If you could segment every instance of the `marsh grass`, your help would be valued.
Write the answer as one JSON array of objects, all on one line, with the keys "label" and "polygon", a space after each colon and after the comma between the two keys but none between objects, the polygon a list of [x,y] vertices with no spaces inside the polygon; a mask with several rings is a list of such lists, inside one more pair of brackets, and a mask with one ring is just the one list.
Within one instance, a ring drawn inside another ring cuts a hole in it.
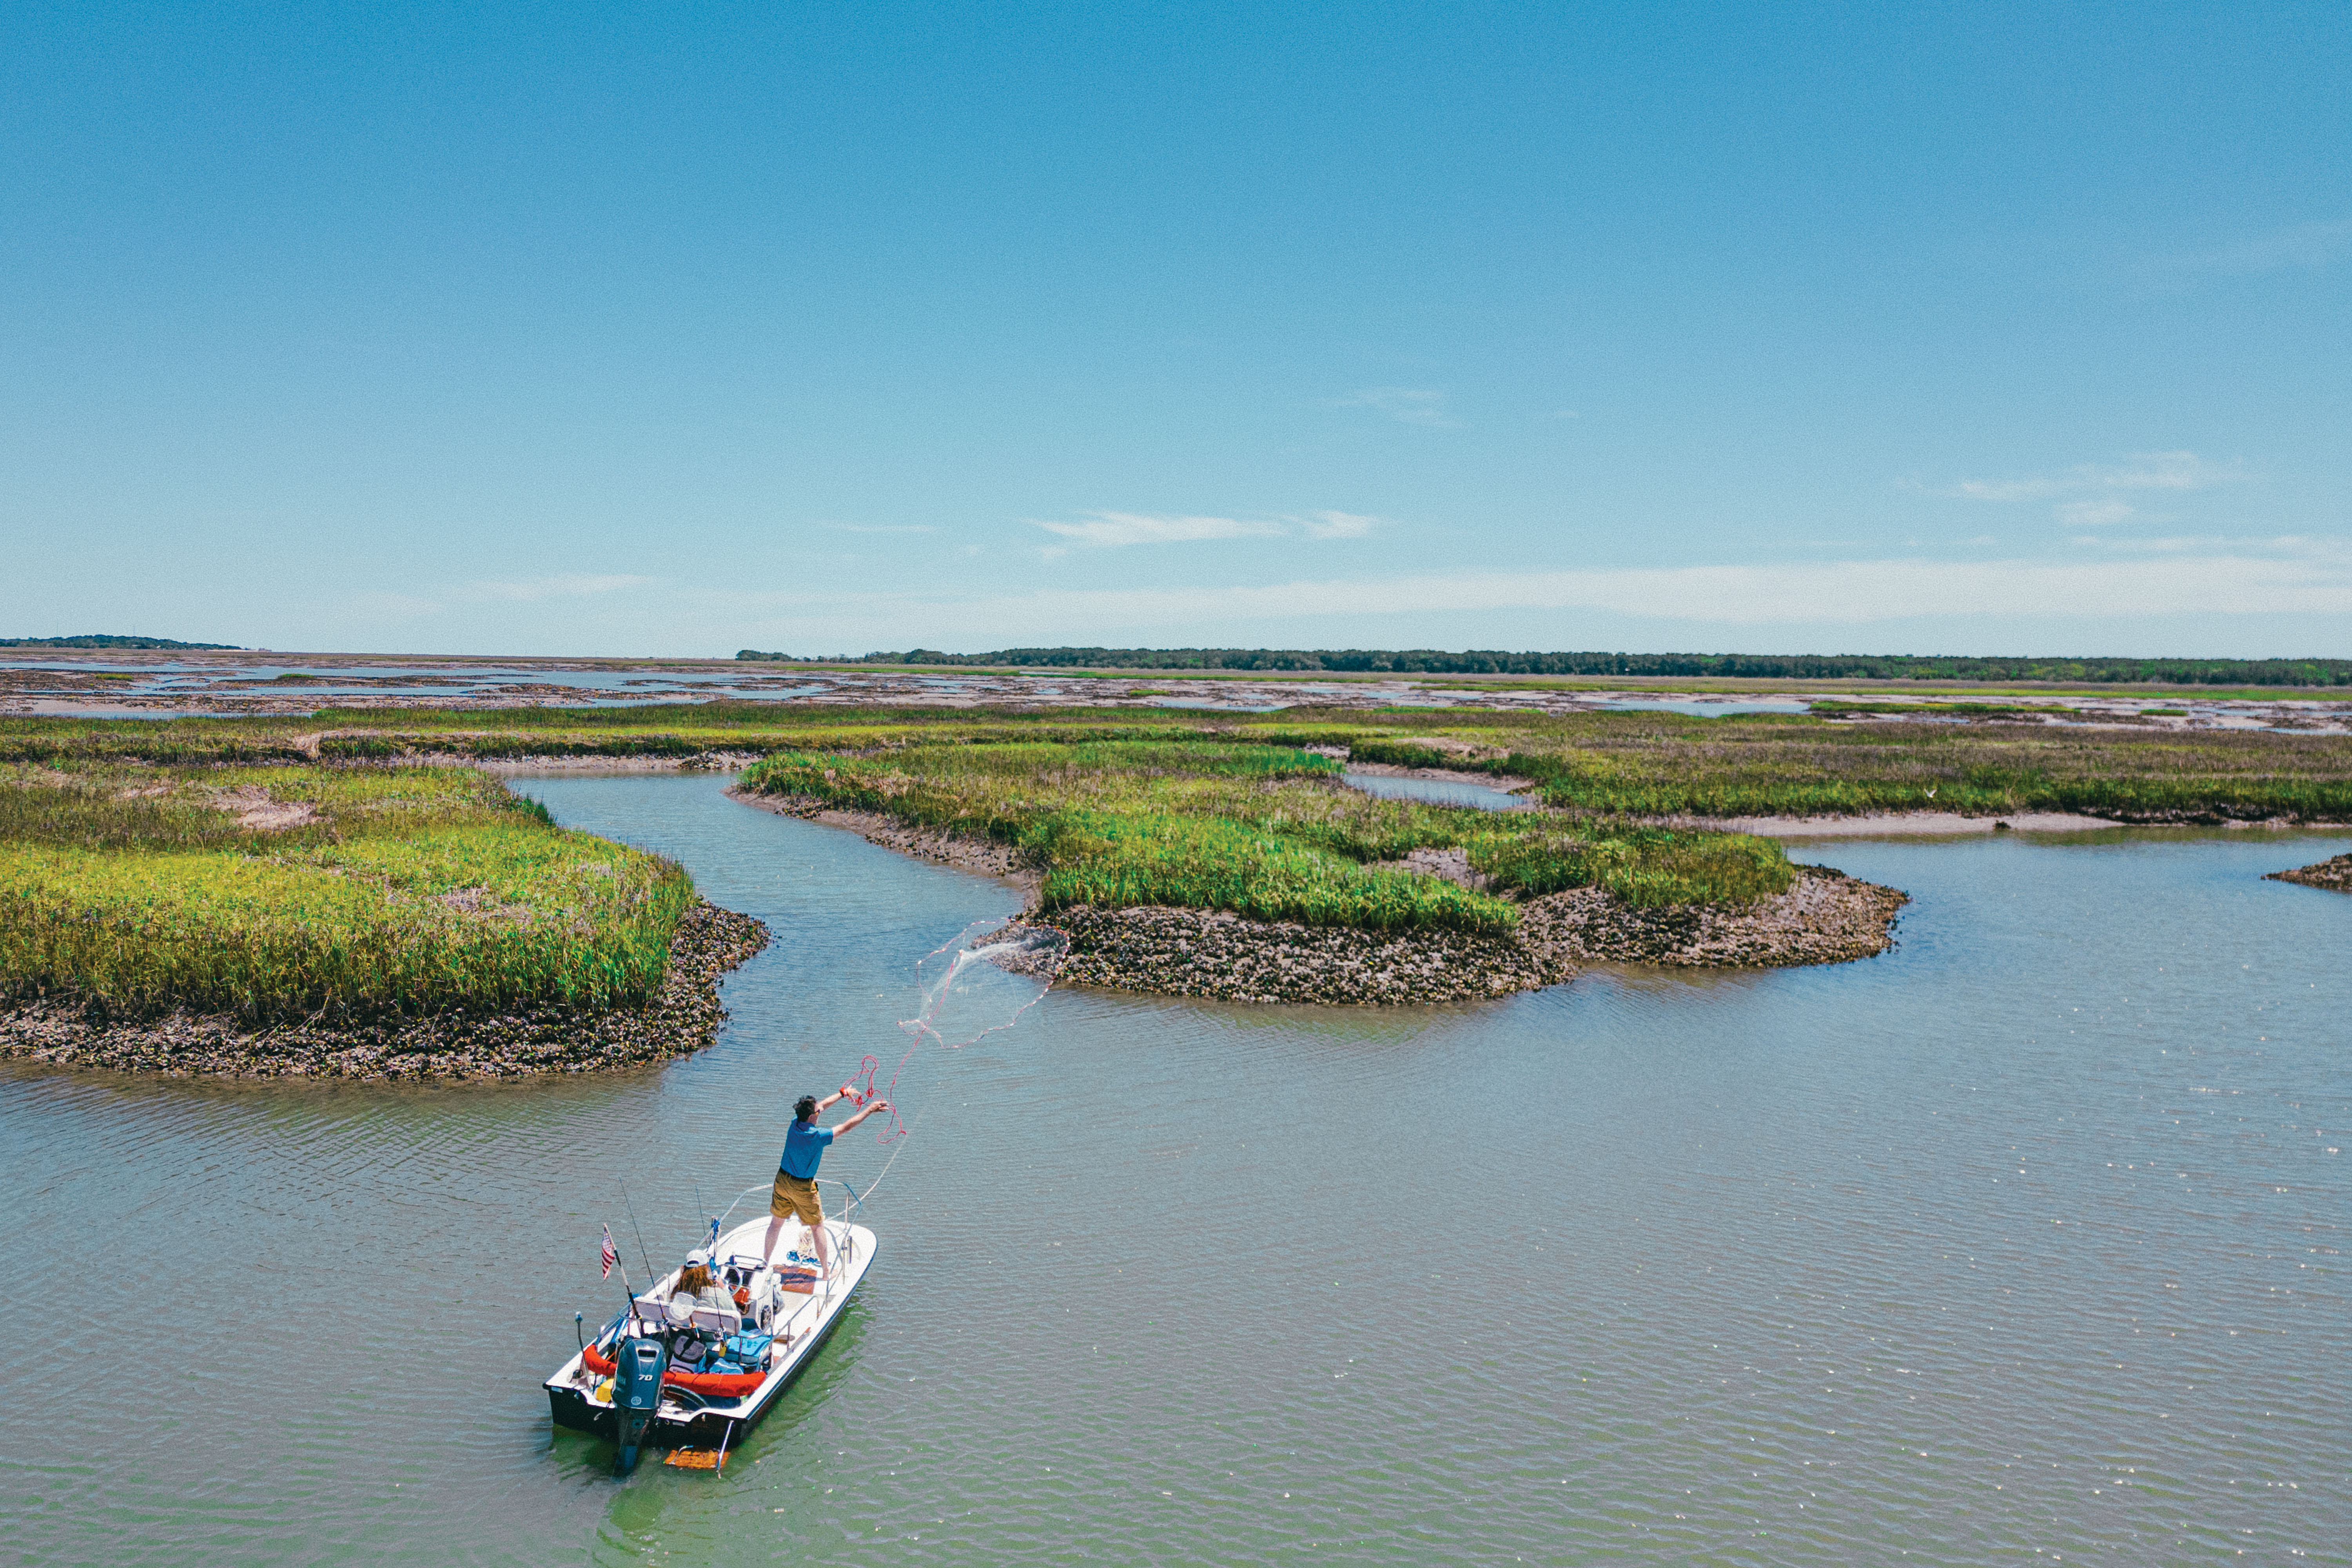
[{"label": "marsh grass", "polygon": [[[1657,819],[1932,810],[1983,815],[2070,809],[2126,821],[2352,820],[2352,740],[2345,736],[2049,724],[1997,702],[1943,704],[1936,723],[1875,714],[1694,717],[1658,713],[1297,708],[1266,716],[1156,709],[872,708],[730,702],[658,710],[326,710],[300,718],[176,721],[0,720],[0,757],[55,792],[42,798],[0,787],[0,844],[107,853],[233,856],[368,883],[415,902],[394,879],[416,868],[388,856],[369,861],[356,844],[492,821],[522,828],[520,807],[479,774],[415,764],[446,757],[761,755],[746,782],[1014,845],[1043,869],[1046,901],[1165,903],[1380,929],[1500,930],[1517,917],[1508,898],[1471,892],[1395,865],[1413,849],[1461,847],[1505,896],[1595,885],[1640,904],[1742,901],[1784,889],[1795,873],[1777,848],[1761,840],[1661,827]],[[1338,785],[1335,763],[1308,746],[1348,747],[1362,760],[1531,777],[1552,812],[1507,816],[1370,797]],[[562,965],[509,942],[513,978],[489,960],[420,986],[479,996],[568,987],[582,996],[625,992],[651,970],[615,935],[613,963]],[[241,784],[312,805],[315,823],[260,834],[205,804]],[[294,996],[398,999],[362,979],[331,984],[257,980],[231,988],[263,1008]],[[475,909],[444,946],[541,928]],[[604,910],[550,886],[516,906]],[[382,928],[423,931],[443,917],[401,905]],[[328,973],[328,960],[273,960],[254,974]],[[590,913],[598,942],[638,917]],[[0,980],[26,972],[14,948],[0,955]],[[189,787],[136,793],[164,774]]]},{"label": "marsh grass", "polygon": [[1297,748],[1200,740],[1183,744],[1109,742],[908,747],[873,756],[801,752],[774,756],[746,772],[742,787],[880,813],[907,823],[982,836],[1017,847],[1044,871],[1043,906],[1156,904],[1234,910],[1258,918],[1381,930],[1428,928],[1488,932],[1512,928],[1518,914],[1510,900],[1391,864],[1415,849],[1460,847],[1505,890],[1532,894],[1600,885],[1642,904],[1741,901],[1783,890],[1794,875],[1777,846],[1759,840],[1589,824],[1580,830],[1551,819],[1373,797],[1339,785],[1339,764]]},{"label": "marsh grass", "polygon": [[1351,756],[1362,761],[1410,768],[1464,768],[1466,760],[1462,754],[1409,740],[1366,736],[1355,740],[1351,745]]},{"label": "marsh grass", "polygon": [[[73,773],[18,768],[0,775],[0,988],[18,994],[63,992],[131,1014],[184,1005],[257,1018],[394,1015],[559,1003],[597,1006],[640,1004],[651,996],[666,967],[670,932],[693,895],[685,873],[664,858],[552,826],[544,810],[468,769],[116,768]],[[310,806],[310,820],[277,831],[239,824],[238,814],[258,802]]]},{"label": "marsh grass", "polygon": [[1385,930],[1429,927],[1485,932],[1509,929],[1517,914],[1507,902],[1417,874],[1366,863],[1370,845],[1403,848],[1452,837],[1445,832],[1365,833],[1360,796],[1333,788],[1338,763],[1293,748],[1248,743],[1091,741],[1061,744],[1029,742],[900,748],[879,756],[794,752],[771,758],[745,773],[743,786],[759,792],[808,795],[839,806],[879,812],[900,821],[991,837],[1018,847],[1044,870],[1043,907],[1160,905],[1229,910],[1264,919]]},{"label": "marsh grass", "polygon": [[1384,931],[1431,928],[1488,933],[1507,931],[1517,923],[1517,910],[1502,900],[1425,876],[1360,863],[1247,822],[1161,812],[1124,814],[1077,809],[1049,814],[1025,839],[1048,868],[1041,890],[1042,907],[1160,905],[1230,910],[1259,919]]},{"label": "marsh grass", "polygon": [[1881,811],[1935,810],[1993,816],[2032,810],[2078,812],[2128,822],[2263,820],[2341,821],[2352,816],[2352,739],[2243,731],[2096,730],[2010,722],[1937,724],[1826,721],[1772,716],[1707,719],[1611,714],[1522,733],[1494,768],[1538,780],[1547,804],[1583,813],[1714,816],[1849,815]]},{"label": "marsh grass", "polygon": [[1807,708],[1811,714],[1832,717],[1856,716],[1962,717],[2041,715],[2064,720],[2081,717],[2080,710],[2062,705],[1924,700],[1894,702],[1841,699],[1829,699],[1811,701]]},{"label": "marsh grass", "polygon": [[1796,874],[1780,846],[1770,840],[1746,835],[1683,832],[1647,826],[1587,822],[1571,830],[1543,829],[1485,836],[1468,845],[1471,866],[1496,879],[1496,884],[1530,897],[1583,887],[1601,887],[1635,906],[1648,908],[1699,903],[1742,904],[1786,891]]}]

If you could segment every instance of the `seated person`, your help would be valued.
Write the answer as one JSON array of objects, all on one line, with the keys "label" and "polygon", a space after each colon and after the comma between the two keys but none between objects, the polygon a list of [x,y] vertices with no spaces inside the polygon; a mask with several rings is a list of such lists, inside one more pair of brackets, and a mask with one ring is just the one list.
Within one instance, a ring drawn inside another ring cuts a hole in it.
[{"label": "seated person", "polygon": [[739,1310],[737,1304],[712,1270],[710,1254],[698,1248],[689,1254],[670,1297],[674,1309],[679,1311],[706,1309],[727,1314],[728,1322],[735,1322]]}]

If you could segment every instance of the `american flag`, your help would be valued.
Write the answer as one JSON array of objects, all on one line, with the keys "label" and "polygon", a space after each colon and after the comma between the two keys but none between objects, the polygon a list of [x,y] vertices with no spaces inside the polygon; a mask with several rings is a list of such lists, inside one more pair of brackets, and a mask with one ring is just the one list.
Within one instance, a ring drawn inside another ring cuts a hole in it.
[{"label": "american flag", "polygon": [[602,1278],[608,1279],[617,1260],[617,1252],[607,1225],[604,1229],[601,1252]]}]

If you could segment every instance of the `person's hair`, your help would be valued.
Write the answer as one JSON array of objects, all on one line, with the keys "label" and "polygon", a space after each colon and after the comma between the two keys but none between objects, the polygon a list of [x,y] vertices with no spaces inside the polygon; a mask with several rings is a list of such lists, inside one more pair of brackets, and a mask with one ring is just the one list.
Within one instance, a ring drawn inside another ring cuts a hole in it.
[{"label": "person's hair", "polygon": [[715,1282],[711,1274],[703,1265],[687,1265],[680,1273],[676,1289],[691,1293],[698,1293],[711,1287]]},{"label": "person's hair", "polygon": [[799,1121],[812,1121],[816,1111],[817,1101],[814,1096],[804,1095],[796,1101],[794,1108],[796,1117]]}]

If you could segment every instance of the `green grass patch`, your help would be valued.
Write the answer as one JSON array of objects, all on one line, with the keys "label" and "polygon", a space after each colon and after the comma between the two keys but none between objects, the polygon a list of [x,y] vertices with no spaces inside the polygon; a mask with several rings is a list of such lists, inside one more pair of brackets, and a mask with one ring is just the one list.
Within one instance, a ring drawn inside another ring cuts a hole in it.
[{"label": "green grass patch", "polygon": [[1500,767],[1538,782],[1544,800],[1557,807],[1599,815],[1731,816],[1844,815],[1914,809],[1992,816],[2031,810],[2078,812],[2129,822],[2266,820],[2341,821],[2352,816],[2352,738],[2252,731],[2094,731],[2041,725],[1927,725],[1756,716],[1707,720],[1605,713],[1526,735]]},{"label": "green grass patch", "polygon": [[[1181,814],[1256,811],[1224,796],[1250,783],[1249,771],[1208,765],[1222,747],[1349,747],[1364,761],[1512,773],[1536,779],[1548,805],[1595,818],[1842,814],[1914,809],[1997,815],[2032,809],[2077,810],[2134,822],[2352,819],[2352,738],[2331,734],[2004,722],[2042,715],[2028,702],[1946,702],[1888,713],[1696,715],[1654,712],[1543,713],[1398,707],[1374,710],[1302,706],[1264,715],[1156,708],[859,707],[730,701],[664,709],[331,710],[302,717],[151,720],[0,719],[0,759],[69,770],[144,763],[244,765],[467,757],[824,755],[863,761],[919,755],[925,778],[988,770],[976,757],[997,753],[1003,788],[1017,796],[1033,771],[1059,790],[1089,771],[1161,780],[1116,809],[1154,810],[1180,796]],[[1399,841],[1449,834],[1422,817],[1300,808],[1295,801],[1265,809],[1289,818],[1284,833],[1354,859],[1393,858]],[[1132,744],[1155,752],[1079,754],[1067,749]],[[996,809],[960,784],[959,810]],[[1014,748],[1064,748],[1033,767]],[[1330,764],[1290,759],[1296,780]],[[1921,723],[1923,710],[1968,722]],[[1283,783],[1276,767],[1257,782]]]},{"label": "green grass patch", "polygon": [[1600,886],[1639,908],[1696,903],[1745,903],[1785,891],[1795,873],[1780,844],[1747,835],[1685,832],[1644,826],[1590,826],[1575,830],[1543,829],[1473,839],[1468,848],[1473,868],[1494,877],[1499,886],[1532,896],[1587,886]]},{"label": "green grass patch", "polygon": [[1003,742],[909,747],[874,756],[799,752],[772,756],[742,775],[745,789],[798,796],[1013,844],[1044,871],[1044,907],[1157,905],[1228,910],[1259,918],[1378,930],[1441,929],[1495,933],[1517,924],[1511,901],[1394,865],[1413,849],[1460,847],[1505,890],[1532,894],[1600,884],[1643,904],[1739,901],[1782,890],[1795,875],[1777,846],[1762,840],[1600,826],[1572,831],[1558,819],[1379,799],[1340,785],[1339,763],[1298,748],[1202,737],[1188,742]]},{"label": "green grass patch", "polygon": [[661,858],[552,826],[544,810],[470,769],[120,768],[74,771],[19,768],[0,772],[0,988],[16,994],[66,993],[135,1014],[180,1005],[259,1019],[413,1015],[451,1008],[494,1009],[552,1002],[594,1006],[643,1004],[661,981],[672,929],[694,895],[683,870]]},{"label": "green grass patch", "polygon": [[1157,905],[1225,910],[1261,919],[1386,931],[1433,928],[1492,933],[1516,925],[1517,912],[1507,902],[1435,879],[1359,863],[1296,838],[1229,818],[1159,814],[1118,814],[1076,809],[1046,814],[1023,839],[1048,866],[1040,899],[1044,907]]},{"label": "green grass patch", "polygon": [[1487,764],[1465,758],[1462,753],[1401,738],[1369,736],[1354,740],[1349,747],[1352,759],[1407,768],[1451,769],[1460,771],[1492,771]]}]

